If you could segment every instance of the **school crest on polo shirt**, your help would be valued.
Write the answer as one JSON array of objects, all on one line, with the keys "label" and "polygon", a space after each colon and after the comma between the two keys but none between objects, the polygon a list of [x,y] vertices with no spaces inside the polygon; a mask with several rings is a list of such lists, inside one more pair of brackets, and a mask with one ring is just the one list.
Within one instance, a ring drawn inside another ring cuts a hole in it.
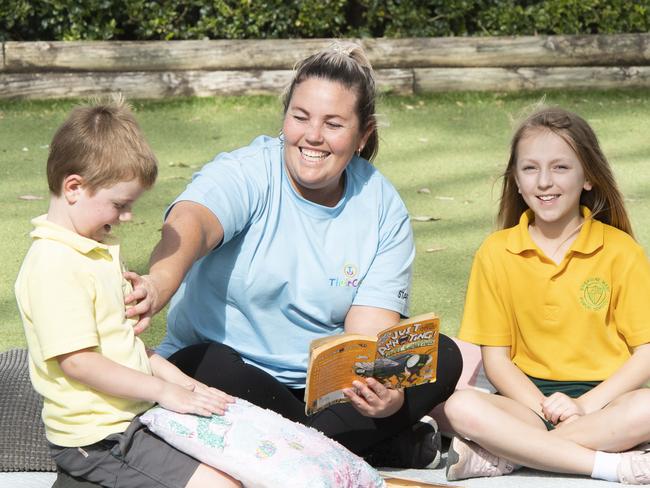
[{"label": "school crest on polo shirt", "polygon": [[606,281],[600,278],[589,278],[583,282],[580,288],[580,302],[585,309],[596,311],[600,310],[608,304],[610,288]]}]

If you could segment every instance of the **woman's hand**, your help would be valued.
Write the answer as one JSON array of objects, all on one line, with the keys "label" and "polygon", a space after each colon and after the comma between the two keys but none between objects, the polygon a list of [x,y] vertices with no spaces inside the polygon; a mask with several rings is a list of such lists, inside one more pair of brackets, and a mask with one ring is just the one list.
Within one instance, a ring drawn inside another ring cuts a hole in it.
[{"label": "woman's hand", "polygon": [[223,229],[217,217],[206,206],[183,200],[174,205],[168,215],[162,228],[161,239],[153,250],[148,274],[140,276],[131,272],[125,273],[124,277],[132,282],[134,291],[125,298],[126,305],[138,302],[127,310],[127,317],[139,316],[139,320],[134,327],[135,334],[140,334],[150,325],[152,316],[159,312],[169,301],[180,285],[187,272],[195,262],[221,243],[223,236]]},{"label": "woman's hand", "polygon": [[355,409],[363,415],[368,417],[379,418],[387,417],[393,414],[399,410],[403,404],[404,400],[404,394],[403,390],[399,390],[387,388],[382,384],[373,378],[367,378],[365,382],[356,380],[353,383],[354,388],[344,389],[344,393],[351,402]]},{"label": "woman's hand", "polygon": [[560,392],[556,392],[543,400],[541,404],[544,417],[554,425],[566,421],[571,418],[573,420],[579,416],[583,416],[586,413],[584,409],[576,399],[572,398],[565,394]]},{"label": "woman's hand", "polygon": [[126,318],[139,317],[138,321],[134,326],[134,331],[137,336],[144,331],[150,326],[153,315],[157,312],[156,307],[158,292],[150,276],[146,275],[141,276],[134,272],[124,272],[124,277],[132,283],[133,291],[125,297],[126,313]]}]

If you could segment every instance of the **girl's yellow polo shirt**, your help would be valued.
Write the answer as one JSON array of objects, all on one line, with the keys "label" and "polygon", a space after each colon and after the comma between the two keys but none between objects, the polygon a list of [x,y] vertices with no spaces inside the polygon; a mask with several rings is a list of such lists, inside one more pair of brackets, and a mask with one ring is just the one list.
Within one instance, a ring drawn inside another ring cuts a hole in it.
[{"label": "girl's yellow polo shirt", "polygon": [[59,366],[56,356],[87,348],[94,348],[104,356],[123,365],[151,375],[150,363],[143,344],[133,333],[133,319],[125,319],[124,292],[130,290],[130,285],[122,276],[123,269],[119,255],[119,245],[115,243],[103,244],[84,237],[46,220],[46,215],[32,220],[35,229],[31,234],[33,242],[24,260],[16,282],[15,291],[25,331],[29,352],[30,376],[35,389],[44,397],[43,417],[48,441],[63,447],[84,446],[101,440],[113,433],[123,432],[136,415],[150,407],[151,403],[109,396],[94,390],[65,376]]},{"label": "girl's yellow polo shirt", "polygon": [[525,373],[534,377],[560,381],[583,380],[595,381],[607,379],[631,356],[630,348],[650,341],[650,316],[648,310],[650,299],[650,264],[642,248],[627,234],[613,227],[591,219],[589,209],[581,207],[585,225],[559,265],[547,258],[531,239],[528,229],[530,210],[523,214],[517,226],[496,232],[486,239],[476,254],[469,281],[463,318],[459,335],[460,339],[482,345],[495,346],[511,346],[511,359]]}]

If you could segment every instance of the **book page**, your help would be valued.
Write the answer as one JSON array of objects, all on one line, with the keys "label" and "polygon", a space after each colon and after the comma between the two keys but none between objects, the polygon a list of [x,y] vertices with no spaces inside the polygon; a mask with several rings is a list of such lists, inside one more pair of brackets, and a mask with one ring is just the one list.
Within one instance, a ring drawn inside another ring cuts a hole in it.
[{"label": "book page", "polygon": [[435,381],[436,375],[438,351],[439,319],[433,313],[401,321],[398,325],[380,332],[377,341],[377,355],[374,368],[374,377],[391,388],[402,388]]},{"label": "book page", "polygon": [[352,382],[360,378],[358,372],[366,364],[372,365],[376,353],[374,341],[362,336],[347,336],[351,337],[323,345],[312,350],[309,368],[307,375],[307,387],[305,393],[306,413],[310,415],[332,404],[348,401],[343,393],[343,389],[352,387]]}]

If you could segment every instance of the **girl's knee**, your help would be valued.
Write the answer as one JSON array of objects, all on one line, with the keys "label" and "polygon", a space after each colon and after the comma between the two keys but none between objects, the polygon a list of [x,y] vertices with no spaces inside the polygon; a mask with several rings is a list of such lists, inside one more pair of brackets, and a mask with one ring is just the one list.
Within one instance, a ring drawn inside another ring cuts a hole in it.
[{"label": "girl's knee", "polygon": [[466,426],[474,425],[481,415],[483,399],[481,398],[484,393],[479,392],[469,389],[457,391],[447,400],[444,407],[444,411],[452,426],[459,432],[464,432]]},{"label": "girl's knee", "polygon": [[630,417],[635,419],[638,422],[645,425],[650,425],[650,388],[644,388],[630,393],[626,399],[626,403]]}]

